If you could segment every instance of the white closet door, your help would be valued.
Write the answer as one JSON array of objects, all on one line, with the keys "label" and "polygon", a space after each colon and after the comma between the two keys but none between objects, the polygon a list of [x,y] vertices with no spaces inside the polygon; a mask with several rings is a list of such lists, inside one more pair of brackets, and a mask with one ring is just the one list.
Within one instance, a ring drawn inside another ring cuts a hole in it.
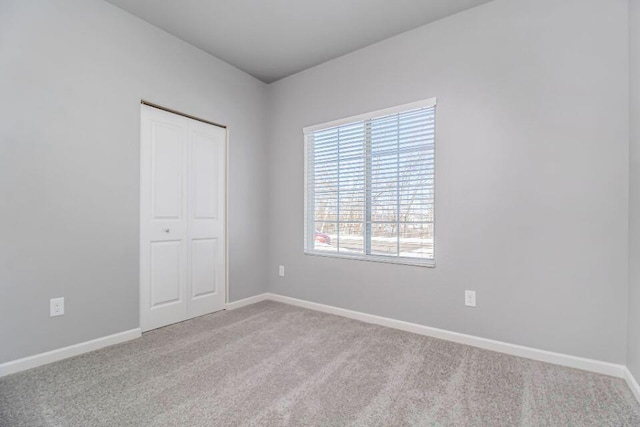
[{"label": "white closet door", "polygon": [[225,274],[225,201],[226,129],[189,119],[189,133],[190,149],[189,162],[188,225],[188,257],[190,264],[188,271],[188,316],[193,317],[223,309],[226,297]]},{"label": "white closet door", "polygon": [[145,331],[223,309],[225,302],[225,163],[226,130],[218,127],[143,105],[141,115],[141,209],[140,284],[141,329]]}]

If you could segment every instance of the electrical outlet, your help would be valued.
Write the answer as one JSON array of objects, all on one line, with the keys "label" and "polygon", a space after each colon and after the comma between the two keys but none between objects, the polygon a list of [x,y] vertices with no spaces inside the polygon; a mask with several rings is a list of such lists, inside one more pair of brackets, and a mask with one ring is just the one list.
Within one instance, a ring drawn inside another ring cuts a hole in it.
[{"label": "electrical outlet", "polygon": [[476,307],[476,292],[474,291],[469,290],[465,290],[465,305],[471,307]]},{"label": "electrical outlet", "polygon": [[284,265],[280,265],[279,268],[279,276],[284,277],[285,275],[285,269]]},{"label": "electrical outlet", "polygon": [[64,297],[59,297],[61,298],[55,298],[50,300],[50,317],[60,316],[64,315]]}]

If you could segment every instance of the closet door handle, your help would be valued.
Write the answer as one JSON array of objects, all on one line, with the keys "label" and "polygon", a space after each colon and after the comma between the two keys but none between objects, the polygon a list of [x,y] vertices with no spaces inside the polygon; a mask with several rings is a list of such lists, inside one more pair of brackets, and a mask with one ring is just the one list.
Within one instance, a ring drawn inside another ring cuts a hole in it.
[{"label": "closet door handle", "polygon": [[170,229],[169,228],[165,228],[167,229],[164,229],[165,234],[166,233],[170,233]]}]

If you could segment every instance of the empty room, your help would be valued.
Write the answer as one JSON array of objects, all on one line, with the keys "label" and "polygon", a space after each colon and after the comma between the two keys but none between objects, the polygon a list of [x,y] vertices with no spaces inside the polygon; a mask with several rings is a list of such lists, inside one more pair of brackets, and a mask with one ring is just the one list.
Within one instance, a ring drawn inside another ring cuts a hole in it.
[{"label": "empty room", "polygon": [[640,426],[640,0],[0,0],[0,394],[0,427],[193,426]]}]

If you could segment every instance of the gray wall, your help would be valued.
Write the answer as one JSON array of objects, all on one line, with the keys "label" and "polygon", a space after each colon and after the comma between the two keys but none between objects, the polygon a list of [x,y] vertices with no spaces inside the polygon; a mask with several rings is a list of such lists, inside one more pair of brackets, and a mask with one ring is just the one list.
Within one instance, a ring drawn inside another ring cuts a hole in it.
[{"label": "gray wall", "polygon": [[[387,40],[270,85],[270,234],[269,287],[276,293],[464,333],[559,352],[617,363],[626,361],[626,309],[628,270],[628,68],[627,0],[498,0]],[[303,127],[430,97],[438,97],[437,130],[437,204],[436,269],[303,256]],[[477,290],[478,308],[464,308],[463,290]],[[277,264],[286,265],[286,277],[277,277]]]},{"label": "gray wall", "polygon": [[630,164],[629,252],[629,286],[628,329],[628,346],[627,365],[636,379],[640,381],[640,0],[629,0],[629,23],[630,99],[630,144],[629,148]]},{"label": "gray wall", "polygon": [[[267,187],[265,124],[267,85],[105,2],[96,0],[1,0],[0,7],[0,222],[2,229],[0,249],[0,360],[2,362],[138,327],[139,130],[140,100],[145,99],[230,126],[230,190],[229,194],[230,300],[237,300],[266,290],[264,249],[267,239],[266,225]],[[59,296],[66,297],[66,315],[49,319],[49,298]]]}]

